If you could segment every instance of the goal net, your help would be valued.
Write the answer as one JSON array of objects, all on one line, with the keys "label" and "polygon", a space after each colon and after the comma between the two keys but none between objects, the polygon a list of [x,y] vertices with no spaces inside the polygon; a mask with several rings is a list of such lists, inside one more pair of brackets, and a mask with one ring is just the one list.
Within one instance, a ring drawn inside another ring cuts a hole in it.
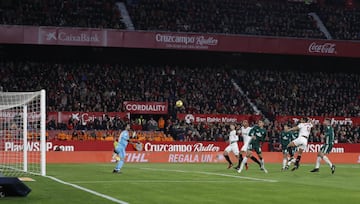
[{"label": "goal net", "polygon": [[28,174],[46,175],[46,158],[45,154],[46,150],[46,140],[45,119],[46,115],[45,104],[45,90],[42,90],[34,92],[0,92],[0,175],[18,177]]}]

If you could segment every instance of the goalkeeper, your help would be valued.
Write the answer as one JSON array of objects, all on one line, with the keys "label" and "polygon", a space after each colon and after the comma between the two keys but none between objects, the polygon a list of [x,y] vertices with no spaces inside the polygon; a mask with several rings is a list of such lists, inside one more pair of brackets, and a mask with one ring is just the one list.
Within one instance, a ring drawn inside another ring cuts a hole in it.
[{"label": "goalkeeper", "polygon": [[125,128],[120,134],[118,141],[117,147],[115,148],[115,152],[116,152],[120,159],[118,160],[114,170],[113,169],[113,173],[121,173],[121,169],[124,163],[125,159],[126,152],[125,151],[130,138],[129,137],[130,124],[127,124]]}]

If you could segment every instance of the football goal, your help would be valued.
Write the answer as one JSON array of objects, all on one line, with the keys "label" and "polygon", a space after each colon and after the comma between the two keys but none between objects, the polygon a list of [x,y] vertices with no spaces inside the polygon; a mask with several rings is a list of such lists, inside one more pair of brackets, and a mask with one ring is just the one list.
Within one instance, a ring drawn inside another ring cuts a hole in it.
[{"label": "football goal", "polygon": [[45,102],[46,93],[44,89],[39,91],[31,92],[0,92],[0,175],[15,177],[20,177],[29,174],[35,174],[45,176],[46,172],[46,109]]}]

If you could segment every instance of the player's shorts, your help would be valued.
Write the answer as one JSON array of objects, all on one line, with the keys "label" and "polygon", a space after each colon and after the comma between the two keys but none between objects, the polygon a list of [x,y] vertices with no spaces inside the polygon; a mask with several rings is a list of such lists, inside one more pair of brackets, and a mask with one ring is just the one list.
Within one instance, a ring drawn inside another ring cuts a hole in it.
[{"label": "player's shorts", "polygon": [[249,144],[251,141],[251,137],[247,136],[249,137],[244,137],[243,140],[244,140],[243,145],[241,148],[242,153],[243,152],[246,152],[248,150]]},{"label": "player's shorts", "polygon": [[242,152],[246,152],[248,150],[249,144],[250,143],[244,143],[242,147],[241,146],[241,150]]},{"label": "player's shorts", "polygon": [[[287,148],[287,146],[288,145],[282,147],[282,153],[285,154],[289,154],[289,152]],[[292,153],[295,154],[293,153],[297,152],[298,147],[297,149],[297,147],[292,147]]]},{"label": "player's shorts", "polygon": [[248,147],[248,151],[254,151],[258,154],[261,154],[262,152],[261,147],[259,145],[255,145],[250,143]]},{"label": "player's shorts", "polygon": [[323,144],[320,149],[321,152],[325,154],[327,154],[331,152],[333,145],[331,144]]},{"label": "player's shorts", "polygon": [[228,153],[232,151],[235,155],[239,155],[239,151],[238,142],[233,142],[227,146],[224,151]]},{"label": "player's shorts", "polygon": [[286,148],[287,149],[282,148],[282,153],[284,154],[288,154],[288,149]]},{"label": "player's shorts", "polygon": [[115,150],[115,151],[119,156],[121,160],[124,160],[126,154],[125,149],[127,147],[117,147]]},{"label": "player's shorts", "polygon": [[300,136],[294,140],[293,141],[296,146],[296,147],[300,148],[304,150],[306,149],[308,141],[306,137],[302,136]]}]

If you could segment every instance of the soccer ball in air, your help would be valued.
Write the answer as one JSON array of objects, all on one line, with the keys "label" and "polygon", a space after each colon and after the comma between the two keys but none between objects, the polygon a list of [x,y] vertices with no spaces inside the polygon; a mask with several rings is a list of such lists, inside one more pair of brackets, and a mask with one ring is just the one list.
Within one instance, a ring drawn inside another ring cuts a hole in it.
[{"label": "soccer ball in air", "polygon": [[181,100],[177,100],[179,101],[176,101],[176,107],[182,107],[183,106],[183,102]]}]

